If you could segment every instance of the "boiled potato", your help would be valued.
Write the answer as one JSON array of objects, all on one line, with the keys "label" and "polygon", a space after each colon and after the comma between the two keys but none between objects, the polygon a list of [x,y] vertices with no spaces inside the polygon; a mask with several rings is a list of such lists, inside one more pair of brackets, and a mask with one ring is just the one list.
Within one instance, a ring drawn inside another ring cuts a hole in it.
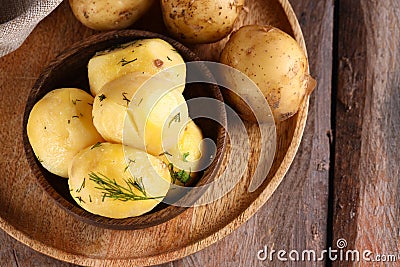
[{"label": "boiled potato", "polygon": [[164,149],[168,149],[177,143],[179,131],[188,119],[188,109],[184,98],[180,92],[176,90],[168,91],[168,81],[158,77],[153,77],[150,74],[134,72],[121,77],[106,84],[95,98],[93,109],[93,121],[96,128],[99,132],[107,141],[129,145],[136,148],[144,150],[153,155],[158,155],[164,151]]},{"label": "boiled potato", "polygon": [[201,144],[203,137],[201,130],[192,120],[189,120],[179,137],[179,141],[177,145],[173,147],[169,150],[161,154],[159,158],[168,164],[171,172],[176,176],[174,178],[176,183],[181,184],[188,184],[197,176],[197,172],[202,170],[201,158],[203,154],[203,148]]},{"label": "boiled potato", "polygon": [[121,0],[117,1],[107,0],[98,0],[94,1],[80,0],[69,0],[70,5],[73,12],[76,17],[81,23],[90,28],[97,30],[110,30],[127,28],[140,18],[150,7],[154,0]]},{"label": "boiled potato", "polygon": [[[221,62],[239,70],[248,76],[251,80],[255,82],[267,100],[272,110],[274,117],[277,121],[282,121],[294,115],[298,110],[302,102],[314,89],[316,84],[314,79],[312,79],[308,72],[308,61],[306,55],[299,45],[292,37],[280,30],[271,26],[250,25],[241,28],[231,36],[221,55]],[[238,98],[231,93],[226,99],[239,109],[244,106]]]},{"label": "boiled potato", "polygon": [[30,113],[27,125],[27,133],[29,140],[34,152],[38,159],[45,168],[52,173],[64,177],[68,177],[68,166],[74,156],[82,149],[103,140],[93,125],[92,118],[92,111],[93,97],[84,91],[76,88],[64,88],[51,91],[35,104]]},{"label": "boiled potato", "polygon": [[164,76],[173,81],[179,86],[178,90],[183,93],[186,75],[186,66],[180,54],[167,42],[161,39],[143,39],[124,44],[118,48],[97,53],[88,63],[88,75],[90,87],[92,94],[96,95],[105,84],[119,77],[131,72],[144,72],[154,74],[163,71]]},{"label": "boiled potato", "polygon": [[203,1],[181,0],[161,0],[161,4],[164,22],[168,30],[177,38],[184,42],[191,43],[209,43],[217,41],[225,37],[232,31],[234,23],[243,5],[244,0],[209,0]]},{"label": "boiled potato", "polygon": [[119,144],[102,143],[97,145],[84,149],[75,156],[69,168],[69,179],[68,181],[71,194],[75,201],[84,209],[94,214],[112,218],[123,218],[141,215],[151,210],[164,199],[169,189],[171,178],[167,165],[157,158],[139,150]]}]

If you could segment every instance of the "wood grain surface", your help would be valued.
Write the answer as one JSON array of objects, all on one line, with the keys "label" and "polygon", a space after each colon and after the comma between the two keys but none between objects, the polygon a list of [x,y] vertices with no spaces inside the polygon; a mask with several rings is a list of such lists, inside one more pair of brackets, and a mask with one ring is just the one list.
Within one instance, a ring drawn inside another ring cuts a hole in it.
[{"label": "wood grain surface", "polygon": [[[311,249],[320,251],[330,246],[335,247],[339,238],[346,238],[349,249],[368,249],[376,253],[394,253],[400,250],[399,201],[399,169],[400,85],[400,3],[396,0],[367,1],[339,0],[290,0],[303,30],[309,56],[311,72],[318,82],[318,87],[311,96],[308,119],[301,146],[287,175],[276,191],[263,207],[248,221],[231,234],[213,245],[187,257],[161,266],[324,266],[327,262],[263,262],[256,259],[257,252],[265,246],[274,249],[296,250]],[[8,56],[7,64],[1,64],[0,89],[4,86],[5,75],[13,72],[13,84],[17,93],[19,87],[30,88],[38,76],[43,65],[61,51],[52,49],[50,41],[57,34],[62,34],[78,41],[81,37],[94,34],[90,29],[63,22],[64,33],[44,32],[45,27],[39,26],[24,44],[35,48],[28,65],[13,54]],[[18,242],[0,230],[0,266],[74,266],[43,255]],[[14,98],[0,93],[0,102],[8,107],[8,112],[0,115],[2,136],[9,138],[1,141],[21,146],[21,137],[12,139],[14,129],[23,123],[18,119],[23,110],[13,109],[14,106],[23,106],[24,99],[18,99],[22,103],[13,104]],[[65,2],[41,24],[61,22],[56,19],[62,15],[73,21],[67,6]],[[6,173],[20,166],[18,161],[7,161],[3,156],[0,167]],[[360,263],[334,262],[334,266],[365,266]],[[23,183],[24,173],[19,171],[16,183]],[[334,3],[336,7],[336,23],[334,23]],[[336,39],[332,38],[335,30]]]},{"label": "wood grain surface", "polygon": [[308,249],[323,250],[327,245],[328,197],[329,173],[330,141],[331,130],[330,124],[332,53],[333,31],[333,1],[303,1],[297,0],[291,2],[302,28],[310,60],[310,71],[318,81],[318,86],[311,97],[307,123],[302,142],[295,159],[289,171],[277,190],[262,208],[247,222],[241,226],[233,233],[217,243],[197,253],[177,261],[162,265],[162,267],[204,266],[324,266],[326,262],[280,262],[275,259],[272,263],[267,261],[258,261],[257,252],[267,246],[271,249],[301,250]]},{"label": "wood grain surface", "polygon": [[[374,254],[392,254],[397,255],[400,250],[400,197],[399,169],[400,122],[400,2],[396,0],[374,1],[360,1],[340,0],[338,10],[339,14],[338,27],[339,36],[337,56],[338,68],[335,134],[333,229],[333,241],[343,238],[347,240],[347,249],[369,250]],[[335,262],[333,266],[348,266],[347,263]],[[348,26],[352,24],[352,31],[348,31]]]}]

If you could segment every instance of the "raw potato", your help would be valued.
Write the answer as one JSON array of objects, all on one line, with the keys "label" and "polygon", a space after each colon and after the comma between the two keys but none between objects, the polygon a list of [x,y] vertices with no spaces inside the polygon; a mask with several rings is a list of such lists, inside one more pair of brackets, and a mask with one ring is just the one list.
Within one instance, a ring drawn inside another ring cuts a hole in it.
[{"label": "raw potato", "polygon": [[180,130],[188,119],[188,107],[182,94],[176,90],[167,91],[168,85],[168,81],[161,78],[153,77],[149,74],[134,72],[121,77],[105,85],[95,99],[93,107],[93,121],[96,128],[107,141],[129,145],[136,148],[144,150],[150,154],[157,155],[170,148],[178,142],[178,135]]},{"label": "raw potato", "polygon": [[[88,62],[88,73],[90,88],[93,95],[96,95],[105,84],[119,77],[132,72],[143,72],[155,74],[161,71],[165,72],[165,77],[168,77],[177,84],[183,84],[177,89],[183,93],[186,75],[186,68],[184,61],[180,55],[167,41],[157,39],[146,39],[134,41],[130,43],[124,44],[113,50],[109,50],[98,53]],[[175,68],[167,69],[174,66]]]},{"label": "raw potato", "polygon": [[120,0],[116,1],[108,0],[98,0],[94,1],[82,0],[69,0],[70,5],[73,12],[77,19],[87,27],[97,30],[106,30],[123,29],[128,27],[138,20],[150,7],[154,0]]},{"label": "raw potato", "polygon": [[244,0],[207,0],[203,1],[183,0],[161,0],[161,4],[164,22],[169,32],[182,41],[188,43],[209,43],[217,41],[225,37],[232,31],[234,23],[244,3]]},{"label": "raw potato", "polygon": [[[233,34],[224,49],[221,55],[221,62],[239,70],[244,73],[255,82],[267,100],[272,110],[274,117],[277,121],[282,121],[294,115],[298,110],[305,97],[310,94],[315,87],[316,83],[308,73],[308,61],[306,55],[298,44],[292,37],[280,30],[271,26],[264,26],[252,25],[243,27]],[[228,101],[239,109],[244,106],[239,99],[232,94],[228,94]]]},{"label": "raw potato", "polygon": [[[169,150],[164,152],[164,154],[160,156],[161,161],[162,159],[166,164],[173,163],[173,167],[174,172],[178,172],[183,169],[190,177],[185,184],[189,184],[197,175],[197,172],[202,171],[201,167],[202,163],[203,148],[201,144],[203,137],[201,130],[192,120],[189,120],[179,138],[178,144]],[[183,184],[185,183],[179,183],[179,180],[177,180],[178,184]]]},{"label": "raw potato", "polygon": [[103,140],[93,125],[92,118],[92,109],[93,97],[84,91],[76,88],[64,88],[51,91],[35,104],[30,113],[27,125],[27,133],[29,140],[34,152],[38,159],[45,168],[52,173],[64,177],[68,177],[68,166],[72,159],[80,150]]},{"label": "raw potato", "polygon": [[[164,199],[169,189],[171,178],[166,164],[157,158],[139,150],[119,144],[101,143],[101,144],[87,148],[78,153],[71,163],[69,171],[69,186],[71,194],[75,201],[84,209],[94,214],[112,218],[124,218],[141,215],[151,210]],[[131,184],[132,192],[122,189],[122,194],[113,193],[108,192],[97,182],[93,179],[93,173],[102,179],[99,180],[104,182],[108,178],[118,185],[129,189],[129,180],[145,189],[146,196],[151,199],[131,200],[132,193],[139,196],[145,197],[143,193]]]}]

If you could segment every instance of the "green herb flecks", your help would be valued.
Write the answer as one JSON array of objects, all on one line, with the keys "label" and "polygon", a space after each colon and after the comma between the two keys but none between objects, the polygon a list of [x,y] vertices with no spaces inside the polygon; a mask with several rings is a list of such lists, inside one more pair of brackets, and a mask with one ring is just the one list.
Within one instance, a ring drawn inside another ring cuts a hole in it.
[{"label": "green herb flecks", "polygon": [[122,93],[123,99],[123,101],[126,101],[126,105],[128,106],[131,100],[126,97],[127,93],[125,92]]},{"label": "green herb flecks", "polygon": [[121,50],[129,47],[134,45],[137,41],[135,39],[135,41],[124,44],[117,44],[112,47],[111,48],[104,51],[98,52],[97,52],[95,56],[99,56],[104,55],[111,52],[112,51],[117,50]]},{"label": "green herb flecks", "polygon": [[93,149],[101,146],[103,144],[101,142],[97,142],[97,143],[93,145],[90,149],[92,150]]},{"label": "green herb flecks", "polygon": [[98,96],[100,101],[100,102],[104,100],[105,98],[106,100],[106,96],[103,94],[102,94]]},{"label": "green herb flecks", "polygon": [[127,166],[125,167],[124,172],[126,172],[126,171],[129,167],[131,163],[136,163],[136,160],[133,160],[129,158],[128,161],[129,159]]},{"label": "green herb flecks", "polygon": [[171,124],[174,122],[180,122],[181,120],[180,116],[180,112],[176,114],[170,121],[168,126],[170,129]]},{"label": "green herb flecks", "polygon": [[79,99],[74,99],[76,100],[71,100],[74,105],[76,105],[77,102],[82,101]]},{"label": "green herb flecks", "polygon": [[41,163],[43,163],[43,160],[38,156],[37,155],[37,160]]},{"label": "green herb flecks", "polygon": [[86,203],[82,198],[83,197],[79,196],[74,198],[78,199],[80,203],[83,203],[81,202]]},{"label": "green herb flecks", "polygon": [[183,170],[175,171],[174,169],[174,165],[171,163],[169,163],[168,166],[171,178],[172,178],[172,182],[175,183],[176,181],[177,180],[184,184],[185,186],[188,181],[189,181],[191,177],[190,176],[191,172],[187,172]]},{"label": "green herb flecks", "polygon": [[183,154],[182,158],[184,162],[188,162],[187,157],[189,156],[190,152],[187,152]]},{"label": "green herb flecks", "polygon": [[132,60],[128,61],[124,58],[122,58],[121,61],[117,62],[120,63],[121,63],[122,66],[124,66],[131,63],[136,61],[138,59],[136,58]]},{"label": "green herb flecks", "polygon": [[84,178],[82,183],[79,189],[76,190],[77,193],[81,192],[81,191],[85,186],[85,180],[87,179]]},{"label": "green herb flecks", "polygon": [[143,99],[142,97],[137,105],[139,107],[143,100]]},{"label": "green herb flecks", "polygon": [[168,55],[167,58],[169,61],[173,61],[172,60]]},{"label": "green herb flecks", "polygon": [[[91,181],[95,182],[98,186],[94,188],[102,191],[103,195],[102,200],[103,202],[105,198],[110,198],[112,199],[126,202],[127,201],[146,200],[162,198],[166,196],[148,197],[145,190],[143,182],[141,177],[137,178],[136,176],[133,180],[130,178],[125,181],[125,186],[117,183],[115,179],[111,179],[104,175],[100,173],[93,173],[92,171],[89,175]],[[140,194],[135,193],[134,189],[139,190]]]},{"label": "green herb flecks", "polygon": [[160,156],[167,155],[171,156],[173,155],[168,152],[166,151],[158,155]]}]

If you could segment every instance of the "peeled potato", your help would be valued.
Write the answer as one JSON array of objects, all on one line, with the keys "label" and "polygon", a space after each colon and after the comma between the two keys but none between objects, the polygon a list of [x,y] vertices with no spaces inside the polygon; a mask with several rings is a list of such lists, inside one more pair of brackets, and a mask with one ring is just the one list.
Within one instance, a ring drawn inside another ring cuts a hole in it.
[{"label": "peeled potato", "polygon": [[[203,140],[203,136],[200,128],[191,120],[187,124],[180,139],[178,144],[179,152],[186,161],[191,162],[198,160],[202,156],[201,141]],[[178,152],[178,151],[171,150],[173,154],[173,152]]]},{"label": "peeled potato", "polygon": [[[172,171],[179,176],[176,181],[181,184],[186,184],[196,177],[197,172],[201,171],[201,158],[203,154],[203,148],[201,144],[203,137],[201,130],[192,120],[189,120],[185,127],[180,135],[178,144],[162,154],[159,158],[168,164],[171,172]],[[181,172],[183,169],[186,173]],[[186,182],[183,183],[182,180]]]},{"label": "peeled potato", "polygon": [[[255,82],[267,100],[272,110],[275,119],[281,121],[293,116],[298,110],[305,97],[310,94],[315,87],[316,83],[308,73],[308,61],[304,52],[296,41],[296,40],[284,32],[271,26],[250,25],[242,27],[238,31],[231,35],[230,39],[223,50],[221,56],[220,61],[242,72]],[[245,106],[237,97],[232,94],[228,94],[227,100],[239,109]]]},{"label": "peeled potato", "polygon": [[81,23],[90,28],[97,30],[106,30],[123,29],[128,27],[138,20],[150,7],[154,0],[118,0],[120,1],[102,0],[91,1],[83,0],[69,0],[70,5],[73,12],[76,17]]},{"label": "peeled potato", "polygon": [[164,22],[169,32],[182,41],[189,43],[209,43],[217,41],[225,37],[232,31],[234,23],[243,5],[244,0],[207,0],[203,1],[183,0],[161,0],[161,4]]},{"label": "peeled potato", "polygon": [[136,148],[144,150],[153,155],[158,155],[176,144],[179,131],[188,119],[188,109],[184,98],[180,92],[176,90],[172,90],[168,92],[168,81],[157,77],[153,77],[149,74],[138,73],[134,72],[121,77],[105,85],[95,99],[93,107],[93,121],[96,128],[99,132],[107,141],[129,145]]},{"label": "peeled potato", "polygon": [[186,67],[182,58],[175,48],[165,41],[161,39],[144,39],[135,41],[121,45],[117,48],[98,53],[88,62],[88,73],[90,88],[93,95],[98,94],[101,88],[107,83],[119,77],[132,72],[144,72],[154,74],[164,70],[164,76],[177,84],[181,84],[178,90],[183,93],[186,75]]},{"label": "peeled potato", "polygon": [[139,150],[119,144],[102,143],[98,145],[84,149],[76,155],[71,164],[69,170],[69,186],[71,194],[75,201],[84,209],[94,214],[112,218],[124,218],[141,215],[151,210],[164,199],[169,189],[171,178],[166,164],[157,158]]},{"label": "peeled potato", "polygon": [[45,168],[52,173],[64,177],[68,177],[68,166],[72,159],[80,150],[103,140],[93,125],[92,118],[92,109],[93,97],[84,91],[76,88],[64,88],[51,91],[35,104],[30,113],[27,125],[27,133],[29,140],[34,152],[38,159]]}]

